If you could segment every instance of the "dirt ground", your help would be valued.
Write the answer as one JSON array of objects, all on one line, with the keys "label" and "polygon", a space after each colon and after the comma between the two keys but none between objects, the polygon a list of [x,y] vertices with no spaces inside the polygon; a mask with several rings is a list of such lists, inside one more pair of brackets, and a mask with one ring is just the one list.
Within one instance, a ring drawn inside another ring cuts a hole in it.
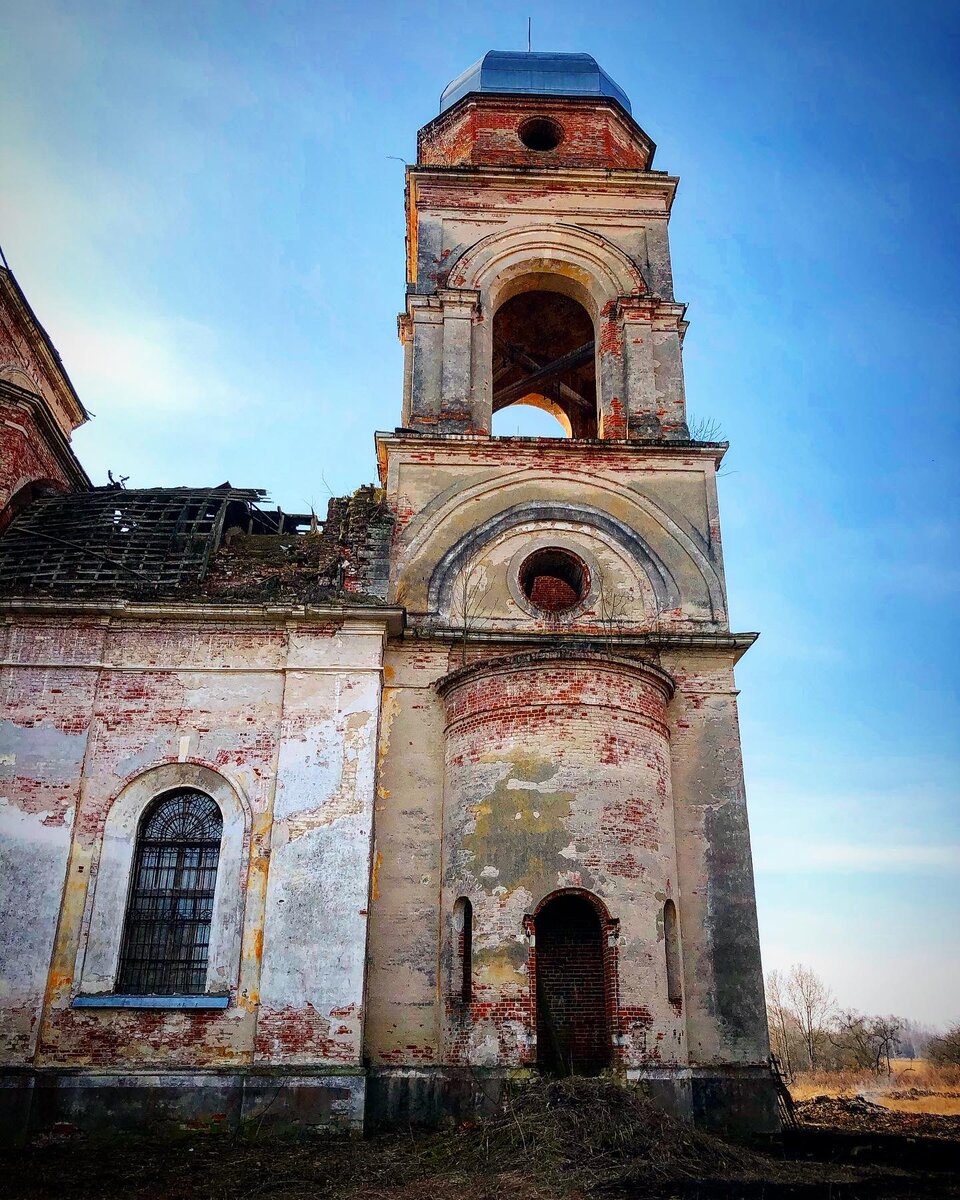
[{"label": "dirt ground", "polygon": [[499,1118],[442,1132],[381,1135],[363,1141],[320,1136],[282,1141],[184,1131],[174,1137],[93,1139],[63,1130],[0,1157],[0,1194],[13,1200],[53,1197],[76,1200],[259,1200],[262,1196],[282,1200],[534,1200],[735,1200],[772,1200],[789,1197],[830,1200],[866,1200],[870,1197],[960,1200],[960,1117],[897,1112],[862,1099],[824,1096],[798,1104],[799,1129],[788,1131],[782,1141],[759,1148],[724,1141],[676,1122],[635,1093],[601,1081],[569,1080],[540,1083],[516,1092]]}]

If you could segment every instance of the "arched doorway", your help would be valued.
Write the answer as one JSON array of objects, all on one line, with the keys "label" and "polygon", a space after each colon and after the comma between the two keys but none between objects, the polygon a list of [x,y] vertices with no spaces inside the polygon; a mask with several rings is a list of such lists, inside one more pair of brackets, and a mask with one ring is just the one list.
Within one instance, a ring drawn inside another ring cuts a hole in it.
[{"label": "arched doorway", "polygon": [[611,1045],[606,992],[603,935],[600,919],[594,907],[580,895],[561,894],[548,901],[535,916],[537,1031],[538,1064],[542,1069],[561,1074],[596,1074],[610,1064]]},{"label": "arched doorway", "polygon": [[566,434],[575,438],[595,438],[597,434],[597,405],[596,362],[593,321],[584,306],[569,295],[554,291],[538,289],[523,291],[504,301],[496,311],[493,326],[493,412],[497,413],[510,405],[524,404],[539,408],[556,417]]}]

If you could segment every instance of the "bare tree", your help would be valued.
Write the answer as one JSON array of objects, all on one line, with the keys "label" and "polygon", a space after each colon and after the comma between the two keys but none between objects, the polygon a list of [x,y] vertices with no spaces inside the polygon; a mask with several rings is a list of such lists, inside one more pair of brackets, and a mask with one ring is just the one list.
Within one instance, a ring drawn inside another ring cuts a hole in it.
[{"label": "bare tree", "polygon": [[886,1072],[889,1076],[892,1072],[891,1063],[891,1057],[895,1055],[901,1040],[901,1033],[905,1023],[903,1019],[889,1015],[873,1017],[872,1024],[878,1048],[876,1071],[880,1073],[881,1060],[885,1060]]},{"label": "bare tree", "polygon": [[[597,581],[597,595],[595,609],[597,619],[605,635],[612,640],[620,640],[635,627],[636,614],[643,611],[643,606],[633,589],[627,586],[615,586],[604,572],[598,570]],[[665,610],[658,604],[649,626],[644,626],[649,632],[659,635],[661,631],[661,623]]]},{"label": "bare tree", "polygon": [[960,1065],[960,1024],[956,1024],[942,1035],[931,1038],[927,1046],[927,1056],[931,1062],[937,1065]]},{"label": "bare tree", "polygon": [[854,1009],[838,1013],[830,1038],[832,1044],[840,1050],[849,1064],[864,1070],[871,1070],[878,1075],[885,1069],[887,1073],[891,1073],[890,1060],[900,1042],[900,1034],[905,1023],[902,1019],[891,1016],[865,1016]]},{"label": "bare tree", "polygon": [[772,1036],[773,1052],[783,1065],[787,1079],[793,1078],[793,1065],[790,1044],[792,1039],[790,1035],[797,1033],[796,1020],[790,1008],[786,993],[786,982],[780,970],[772,970],[767,974],[766,989],[768,1020]]},{"label": "bare tree", "polygon": [[454,605],[451,614],[452,622],[460,626],[461,632],[459,641],[461,665],[465,665],[469,639],[478,622],[488,611],[488,601],[491,585],[487,580],[486,563],[481,561],[464,570],[458,579],[454,594]]},{"label": "bare tree", "polygon": [[811,1071],[817,1067],[820,1050],[827,1038],[827,1030],[835,1009],[835,1001],[831,990],[812,969],[800,964],[794,964],[786,980],[785,989],[793,1014],[800,1028]]},{"label": "bare tree", "polygon": [[596,614],[601,626],[608,637],[616,639],[624,636],[634,598],[633,592],[629,588],[613,586],[603,572],[598,572]]},{"label": "bare tree", "polygon": [[698,416],[688,416],[688,427],[691,441],[714,442],[722,440],[723,432],[719,421],[715,418]]}]

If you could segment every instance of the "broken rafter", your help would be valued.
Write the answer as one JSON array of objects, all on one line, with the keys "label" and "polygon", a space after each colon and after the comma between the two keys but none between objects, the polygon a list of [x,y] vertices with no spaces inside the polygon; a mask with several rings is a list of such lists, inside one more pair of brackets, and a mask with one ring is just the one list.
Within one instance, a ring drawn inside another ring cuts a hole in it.
[{"label": "broken rafter", "polygon": [[99,488],[87,492],[41,496],[16,517],[0,539],[0,593],[56,594],[65,591],[78,595],[100,592],[151,594],[201,582],[214,550],[220,545],[228,511],[243,515],[263,496],[259,490],[224,487],[214,488],[127,489]]},{"label": "broken rafter", "polygon": [[[546,365],[541,358],[536,357],[528,351],[514,344],[495,339],[494,346],[508,361],[507,365],[494,373],[494,384],[496,385],[498,378],[515,366],[520,366],[533,371],[539,370]],[[558,381],[559,398],[593,412],[595,405],[567,383]]]},{"label": "broken rafter", "polygon": [[495,411],[510,404],[535,390],[536,385],[546,382],[569,370],[588,362],[593,358],[595,345],[592,340],[579,348],[532,372],[522,380],[495,392],[493,398],[493,407]]}]

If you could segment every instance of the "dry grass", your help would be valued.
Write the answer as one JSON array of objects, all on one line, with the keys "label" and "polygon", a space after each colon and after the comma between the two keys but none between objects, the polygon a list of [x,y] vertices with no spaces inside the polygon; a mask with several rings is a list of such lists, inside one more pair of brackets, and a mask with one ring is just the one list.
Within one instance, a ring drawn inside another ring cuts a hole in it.
[{"label": "dry grass", "polygon": [[860,1096],[895,1111],[950,1116],[960,1115],[960,1067],[939,1067],[922,1060],[897,1059],[891,1061],[891,1074],[877,1076],[870,1072],[849,1071],[829,1072],[822,1071],[798,1073],[789,1086],[795,1101],[806,1101],[821,1096],[848,1098]]},{"label": "dry grass", "polygon": [[898,1112],[960,1117],[960,1095],[945,1095],[936,1094],[924,1096],[882,1096],[878,1102],[885,1107]]}]

